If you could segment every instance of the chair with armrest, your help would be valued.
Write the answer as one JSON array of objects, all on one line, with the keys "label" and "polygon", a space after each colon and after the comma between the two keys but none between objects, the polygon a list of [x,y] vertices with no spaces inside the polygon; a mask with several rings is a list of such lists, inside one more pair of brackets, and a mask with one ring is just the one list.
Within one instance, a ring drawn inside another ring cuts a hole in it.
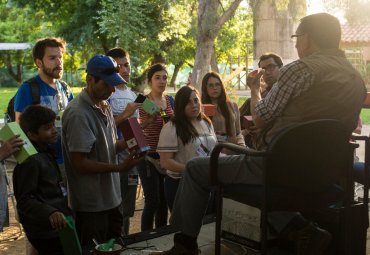
[{"label": "chair with armrest", "polygon": [[[268,213],[274,211],[289,211],[300,212],[304,215],[321,210],[328,210],[336,205],[335,213],[340,212],[340,227],[344,234],[352,234],[348,231],[350,209],[353,205],[353,191],[352,168],[354,145],[349,142],[349,134],[339,121],[333,120],[316,120],[288,127],[274,137],[265,151],[256,151],[229,143],[218,144],[212,151],[210,162],[210,178],[211,184],[216,186],[217,199],[216,220],[216,233],[215,254],[220,254],[221,221],[222,217],[222,196],[227,197],[242,203],[256,207],[261,210],[260,227],[260,249],[262,254],[267,254],[268,236]],[[252,157],[263,157],[265,164],[265,168],[262,174],[262,185],[250,185],[237,183],[230,185],[223,185],[218,176],[218,171],[227,171],[227,169],[219,169],[218,160],[220,152],[225,148]],[[360,252],[356,253],[347,249],[352,249],[350,245],[343,244],[341,253],[335,254],[365,254],[364,247],[360,247]],[[367,205],[359,209],[361,215],[367,215]],[[340,242],[345,242],[347,237],[343,237]],[[338,234],[333,232],[334,240]],[[365,231],[365,245],[366,249],[366,229]]]},{"label": "chair with armrest", "polygon": [[[368,204],[368,196],[370,173],[370,139],[370,135],[367,136],[363,135],[358,135],[354,133],[353,133],[351,138],[355,141],[364,141],[365,147],[365,153],[364,162],[356,162],[354,165],[354,180],[364,186],[362,187],[364,193],[363,198],[367,200],[363,202]],[[369,109],[370,107],[370,92],[367,92],[367,95],[364,101],[362,109]],[[361,121],[359,118],[359,133],[361,133],[362,126]]]}]

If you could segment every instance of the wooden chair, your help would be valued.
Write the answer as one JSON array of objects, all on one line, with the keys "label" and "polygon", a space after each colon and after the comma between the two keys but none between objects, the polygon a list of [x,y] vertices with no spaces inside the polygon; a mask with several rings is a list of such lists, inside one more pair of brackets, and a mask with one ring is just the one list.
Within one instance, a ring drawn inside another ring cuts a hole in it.
[{"label": "wooden chair", "polygon": [[[228,143],[218,144],[212,152],[210,161],[210,178],[211,184],[217,187],[216,231],[215,254],[220,255],[220,245],[222,210],[222,196],[228,197],[237,201],[260,208],[261,212],[261,226],[260,249],[262,254],[267,254],[268,234],[268,213],[272,211],[297,211],[303,213],[309,213],[316,210],[325,210],[337,204],[336,212],[340,211],[340,220],[341,228],[348,231],[350,210],[353,205],[353,191],[352,170],[354,145],[349,142],[349,134],[337,120],[317,120],[295,125],[285,129],[274,138],[265,151],[258,152],[236,145]],[[218,171],[227,171],[227,169],[219,169],[218,163],[219,153],[224,148],[245,154],[249,157],[263,157],[266,165],[262,175],[262,185],[251,185],[241,184],[223,185],[218,176]],[[367,206],[360,209],[360,214],[367,213]],[[349,251],[341,254],[362,254]],[[345,245],[343,249],[351,249],[349,245]],[[341,239],[346,240],[346,237]]]}]

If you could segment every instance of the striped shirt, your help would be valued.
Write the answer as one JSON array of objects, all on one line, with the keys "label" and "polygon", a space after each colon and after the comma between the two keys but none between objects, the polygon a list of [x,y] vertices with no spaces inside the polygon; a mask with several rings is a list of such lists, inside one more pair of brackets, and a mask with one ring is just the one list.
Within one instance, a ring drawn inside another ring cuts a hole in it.
[{"label": "striped shirt", "polygon": [[[157,145],[159,140],[159,136],[162,128],[164,124],[163,118],[159,115],[158,115],[155,121],[148,126],[144,129],[143,128],[144,136],[149,145],[151,149],[150,149],[149,153],[156,153]],[[165,110],[164,111],[166,112],[167,116],[171,116],[174,114],[171,105],[170,101],[169,96],[165,95],[166,99],[167,106]],[[142,123],[148,118],[149,114],[147,113],[142,109],[140,109],[139,114],[139,118],[141,123]]]},{"label": "striped shirt", "polygon": [[255,108],[256,114],[267,123],[271,122],[281,115],[287,105],[290,101],[298,96],[302,93],[308,90],[314,81],[314,76],[313,74],[306,64],[299,60],[297,60],[285,66],[281,70],[281,74],[279,78],[265,98],[258,102]]}]

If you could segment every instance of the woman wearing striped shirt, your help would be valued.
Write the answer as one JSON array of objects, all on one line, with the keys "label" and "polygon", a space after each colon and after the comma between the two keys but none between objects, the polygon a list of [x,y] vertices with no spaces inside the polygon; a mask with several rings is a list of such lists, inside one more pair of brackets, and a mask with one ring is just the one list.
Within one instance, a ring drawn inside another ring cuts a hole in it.
[{"label": "woman wearing striped shirt", "polygon": [[173,98],[164,94],[167,84],[167,80],[168,74],[165,66],[161,64],[155,64],[148,68],[147,77],[147,81],[151,90],[149,94],[147,94],[147,98],[154,102],[161,110],[161,114],[150,115],[140,108],[140,120],[146,140],[151,148],[148,154],[150,161],[147,160],[143,161],[137,166],[139,173],[145,197],[145,202],[141,220],[141,230],[143,231],[153,229],[153,224],[155,219],[155,227],[157,228],[167,224],[167,216],[168,212],[164,194],[164,175],[159,173],[153,162],[159,159],[159,155],[156,151],[160,132],[166,119],[161,115],[165,115],[168,117],[173,115]]}]

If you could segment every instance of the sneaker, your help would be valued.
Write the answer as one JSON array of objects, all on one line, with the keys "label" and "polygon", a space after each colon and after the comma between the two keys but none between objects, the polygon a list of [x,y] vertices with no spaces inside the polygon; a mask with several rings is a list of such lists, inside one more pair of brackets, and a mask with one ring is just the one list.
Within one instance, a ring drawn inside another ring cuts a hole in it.
[{"label": "sneaker", "polygon": [[173,255],[196,255],[200,254],[200,250],[197,249],[199,248],[193,249],[191,250],[182,245],[182,244],[174,242],[176,243],[174,245],[170,250],[166,251],[161,251],[149,253],[152,255],[158,254]]},{"label": "sneaker", "polygon": [[296,232],[297,255],[319,255],[323,253],[329,245],[331,240],[331,234],[327,231],[310,222],[302,229]]}]

